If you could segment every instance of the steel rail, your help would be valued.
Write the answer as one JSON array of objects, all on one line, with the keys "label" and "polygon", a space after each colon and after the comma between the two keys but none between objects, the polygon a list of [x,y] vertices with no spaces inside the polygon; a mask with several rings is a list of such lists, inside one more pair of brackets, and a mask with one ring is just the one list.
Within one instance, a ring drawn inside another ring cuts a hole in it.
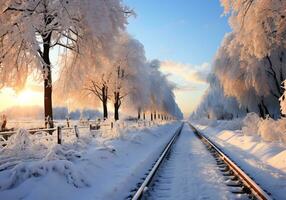
[{"label": "steel rail", "polygon": [[136,200],[141,199],[144,194],[148,189],[148,187],[152,181],[156,173],[170,151],[173,145],[180,134],[184,125],[184,121],[174,134],[171,139],[167,144],[157,161],[155,163],[151,170],[144,180],[132,198],[132,200]]},{"label": "steel rail", "polygon": [[215,144],[206,136],[197,130],[194,126],[189,123],[188,123],[190,127],[191,127],[193,131],[201,140],[209,145],[217,152],[220,157],[229,167],[241,180],[245,186],[249,188],[254,196],[258,199],[263,200],[272,200],[273,198],[269,195],[268,195],[266,191],[265,191],[251,178],[230,158]]}]

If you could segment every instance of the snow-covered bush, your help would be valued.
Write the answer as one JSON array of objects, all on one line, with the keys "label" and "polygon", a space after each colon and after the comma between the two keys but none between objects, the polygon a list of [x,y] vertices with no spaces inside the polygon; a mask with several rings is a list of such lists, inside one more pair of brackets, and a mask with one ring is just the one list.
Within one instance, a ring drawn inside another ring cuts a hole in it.
[{"label": "snow-covered bush", "polygon": [[262,120],[256,113],[249,113],[243,120],[243,125],[242,130],[244,134],[249,135],[256,135],[258,134],[259,124]]},{"label": "snow-covered bush", "polygon": [[286,144],[286,118],[278,119],[280,120],[275,120],[269,117],[265,119],[261,118],[255,113],[248,113],[246,117],[242,119],[243,118],[238,118],[231,120],[212,120],[208,119],[192,120],[197,124],[214,128],[217,130],[231,130],[233,131],[238,130],[242,130],[243,135],[256,136],[261,137],[261,140],[268,142],[281,142]]},{"label": "snow-covered bush", "polygon": [[244,118],[243,123],[242,132],[246,135],[257,135],[261,137],[261,139],[267,142],[273,142],[277,141],[282,142],[286,144],[286,119],[275,120],[271,118],[262,119],[255,113],[250,113]]},{"label": "snow-covered bush", "polygon": [[83,176],[79,170],[77,170],[72,162],[65,160],[53,160],[51,161],[36,161],[31,163],[27,162],[28,163],[24,162],[17,165],[10,171],[6,179],[1,179],[0,184],[0,190],[10,189],[15,187],[27,180],[31,178],[39,178],[44,176],[52,172],[57,173],[65,178],[68,184],[71,184],[78,188],[86,187],[90,186],[88,182]]},{"label": "snow-covered bush", "polygon": [[8,139],[7,144],[6,146],[1,149],[0,154],[0,159],[4,157],[8,157],[7,158],[12,157],[25,158],[33,157],[35,158],[44,156],[42,155],[43,151],[44,151],[48,149],[47,144],[49,144],[35,142],[35,139],[38,139],[38,134],[31,135],[27,130],[23,129],[20,129]]},{"label": "snow-covered bush", "polygon": [[[44,176],[51,172],[56,173],[63,177],[67,182],[75,187],[85,187],[89,186],[88,181],[84,178],[79,170],[75,167],[74,162],[82,157],[82,152],[88,141],[85,141],[84,138],[77,140],[76,142],[62,145],[58,145],[54,143],[46,142],[38,142],[34,140],[39,140],[38,134],[31,135],[26,129],[20,129],[8,139],[7,144],[0,152],[0,170],[9,170],[5,179],[0,179],[0,190],[3,190],[13,188],[31,178],[39,178]],[[85,143],[85,145],[81,145],[81,143]]]},{"label": "snow-covered bush", "polygon": [[259,133],[260,133],[262,138],[266,141],[277,141],[282,142],[286,144],[286,120],[284,119],[276,120],[276,121],[270,118],[269,119],[263,120],[259,128]]},{"label": "snow-covered bush", "polygon": [[23,129],[19,129],[16,134],[12,135],[9,139],[6,148],[9,149],[13,149],[15,151],[22,151],[27,149],[31,146],[31,142],[30,135],[27,130]]}]

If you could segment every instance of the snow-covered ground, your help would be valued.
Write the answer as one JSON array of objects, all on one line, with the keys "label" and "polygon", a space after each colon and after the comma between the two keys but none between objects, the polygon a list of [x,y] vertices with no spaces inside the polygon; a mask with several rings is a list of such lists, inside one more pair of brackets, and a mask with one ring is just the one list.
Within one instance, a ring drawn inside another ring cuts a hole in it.
[{"label": "snow-covered ground", "polygon": [[204,120],[192,121],[191,123],[203,133],[209,137],[220,147],[266,190],[272,193],[273,196],[277,199],[286,199],[286,142],[285,144],[286,128],[281,126],[286,123],[283,118],[281,121],[275,121],[270,119],[262,120],[253,114],[249,114],[245,119],[238,119],[230,121],[218,121]]},{"label": "snow-covered ground", "polygon": [[82,134],[79,140],[61,145],[57,145],[50,141],[38,143],[33,142],[33,136],[29,135],[25,130],[21,130],[9,140],[7,147],[1,149],[0,160],[0,199],[39,199],[43,200],[60,199],[122,199],[130,194],[128,193],[146,172],[146,165],[151,165],[180,124],[178,121],[173,123],[149,128],[142,127],[129,129],[117,129],[113,133],[105,134],[99,134],[93,137],[89,134]]}]

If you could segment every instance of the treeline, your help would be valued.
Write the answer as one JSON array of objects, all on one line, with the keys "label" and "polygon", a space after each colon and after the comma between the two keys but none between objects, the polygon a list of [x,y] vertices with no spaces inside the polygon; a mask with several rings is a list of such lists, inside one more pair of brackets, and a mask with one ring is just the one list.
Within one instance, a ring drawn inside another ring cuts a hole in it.
[{"label": "treeline", "polygon": [[[27,120],[38,120],[42,119],[44,113],[44,109],[42,107],[38,106],[26,106],[22,107],[20,106],[16,106],[5,110],[0,113],[0,115],[6,115],[8,121],[15,120],[19,120],[23,119]],[[92,109],[86,109],[88,108],[82,109],[78,109],[73,111],[69,111],[67,107],[55,107],[53,108],[54,118],[56,120],[64,120],[68,118],[69,119],[73,120],[86,119],[86,120],[91,119],[96,120],[94,119],[101,118],[103,114],[99,111]]]}]

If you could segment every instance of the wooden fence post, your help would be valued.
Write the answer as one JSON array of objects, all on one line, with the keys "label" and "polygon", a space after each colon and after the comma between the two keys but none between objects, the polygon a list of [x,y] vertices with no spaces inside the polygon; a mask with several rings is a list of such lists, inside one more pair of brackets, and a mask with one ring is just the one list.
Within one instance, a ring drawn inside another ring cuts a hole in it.
[{"label": "wooden fence post", "polygon": [[76,124],[74,127],[75,134],[78,139],[79,137],[79,133],[78,126]]},{"label": "wooden fence post", "polygon": [[69,118],[66,119],[67,125],[68,129],[70,126]]},{"label": "wooden fence post", "polygon": [[60,126],[58,126],[57,129],[57,142],[58,144],[62,144],[62,131]]}]

